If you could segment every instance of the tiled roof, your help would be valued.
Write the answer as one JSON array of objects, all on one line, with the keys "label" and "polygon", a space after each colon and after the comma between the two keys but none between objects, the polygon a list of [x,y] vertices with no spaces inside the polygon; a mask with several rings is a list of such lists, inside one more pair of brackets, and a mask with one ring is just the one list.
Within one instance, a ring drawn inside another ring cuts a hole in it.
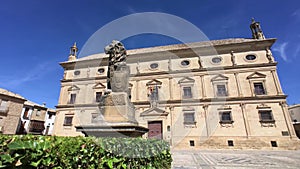
[{"label": "tiled roof", "polygon": [[0,88],[0,94],[5,95],[16,98],[21,99],[27,100],[25,98],[20,95],[7,90],[2,88]]}]

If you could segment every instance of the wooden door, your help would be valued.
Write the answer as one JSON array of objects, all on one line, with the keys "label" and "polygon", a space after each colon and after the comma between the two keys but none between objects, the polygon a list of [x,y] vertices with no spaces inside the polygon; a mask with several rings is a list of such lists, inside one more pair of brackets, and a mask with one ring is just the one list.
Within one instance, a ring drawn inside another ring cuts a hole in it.
[{"label": "wooden door", "polygon": [[150,121],[152,122],[148,122],[148,128],[149,130],[148,134],[148,138],[162,139],[163,138],[162,133],[162,121]]}]

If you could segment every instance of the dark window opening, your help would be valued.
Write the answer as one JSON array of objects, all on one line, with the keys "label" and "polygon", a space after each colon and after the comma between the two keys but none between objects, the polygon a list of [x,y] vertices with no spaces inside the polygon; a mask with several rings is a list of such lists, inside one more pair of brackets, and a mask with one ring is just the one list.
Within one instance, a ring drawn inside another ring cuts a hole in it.
[{"label": "dark window opening", "polygon": [[191,87],[183,87],[183,98],[192,98],[192,92]]},{"label": "dark window opening", "polygon": [[215,63],[219,63],[223,60],[219,57],[214,57],[213,59],[212,57],[212,62]]},{"label": "dark window opening", "polygon": [[289,132],[287,131],[282,131],[282,136],[289,136]]},{"label": "dark window opening", "polygon": [[103,92],[96,92],[96,102],[100,102],[101,101],[102,93]]},{"label": "dark window opening", "polygon": [[79,75],[80,73],[80,71],[76,71],[75,70],[74,75]]},{"label": "dark window opening", "polygon": [[233,121],[232,122],[231,112],[229,111],[225,111],[227,112],[220,112],[220,123],[232,123]]},{"label": "dark window opening", "polygon": [[246,58],[248,60],[255,60],[256,58],[256,56],[254,55],[247,55]]},{"label": "dark window opening", "polygon": [[195,118],[194,113],[184,113],[184,123],[187,124],[195,124]]},{"label": "dark window opening", "polygon": [[217,96],[227,96],[227,92],[226,87],[225,85],[217,85]]},{"label": "dark window opening", "polygon": [[99,68],[98,71],[98,73],[102,74],[103,72],[104,74],[105,69],[103,68]]},{"label": "dark window opening", "polygon": [[254,93],[257,95],[262,95],[266,94],[263,84],[264,83],[259,82],[261,83],[254,83]]},{"label": "dark window opening", "polygon": [[260,111],[259,112],[260,118],[260,122],[274,122],[275,121],[273,117],[272,112],[271,110],[262,110]]},{"label": "dark window opening", "polygon": [[181,65],[184,66],[188,66],[190,63],[190,61],[186,60],[185,60],[181,62]]},{"label": "dark window opening", "polygon": [[64,120],[64,126],[71,126],[72,124],[73,116],[66,116]]},{"label": "dark window opening", "polygon": [[76,99],[76,94],[72,94],[71,93],[70,98],[69,104],[74,104]]},{"label": "dark window opening", "polygon": [[23,119],[29,119],[28,115],[29,113],[29,108],[25,108],[24,114],[23,115]]},{"label": "dark window opening", "polygon": [[150,68],[153,69],[154,69],[158,68],[158,64],[156,63],[152,63],[151,65],[150,63]]},{"label": "dark window opening", "polygon": [[228,140],[228,146],[234,146],[233,140]]},{"label": "dark window opening", "polygon": [[275,141],[271,141],[271,146],[274,147],[278,147],[277,142]]},{"label": "dark window opening", "polygon": [[194,140],[190,140],[190,146],[195,146],[195,144]]},{"label": "dark window opening", "polygon": [[149,90],[149,92],[148,96],[149,96],[151,101],[157,101],[158,99],[158,86],[156,85],[154,86],[150,86],[148,90]]},{"label": "dark window opening", "polygon": [[171,130],[170,126],[167,126],[167,131],[170,131]]}]

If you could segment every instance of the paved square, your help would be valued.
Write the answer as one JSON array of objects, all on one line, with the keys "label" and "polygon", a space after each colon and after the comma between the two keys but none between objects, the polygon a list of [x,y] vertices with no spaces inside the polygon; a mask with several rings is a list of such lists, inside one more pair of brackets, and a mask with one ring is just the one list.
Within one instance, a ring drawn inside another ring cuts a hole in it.
[{"label": "paved square", "polygon": [[287,168],[296,169],[300,168],[300,151],[289,151],[255,150],[193,150],[189,151],[183,150],[173,150],[172,153],[173,160],[172,167],[174,169],[209,169],[213,168],[218,169],[228,169],[235,168],[233,169],[242,168],[248,169],[250,168],[254,168],[258,169],[263,168],[265,169],[270,168],[274,169],[278,168]]}]

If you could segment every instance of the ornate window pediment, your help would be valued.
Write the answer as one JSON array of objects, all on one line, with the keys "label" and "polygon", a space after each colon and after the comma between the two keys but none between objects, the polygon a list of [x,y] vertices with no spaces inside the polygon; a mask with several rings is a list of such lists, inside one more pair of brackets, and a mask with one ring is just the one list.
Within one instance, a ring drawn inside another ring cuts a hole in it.
[{"label": "ornate window pediment", "polygon": [[181,79],[178,81],[178,84],[182,85],[183,84],[194,84],[195,80],[191,78],[187,77],[185,77]]},{"label": "ornate window pediment", "polygon": [[195,80],[191,78],[187,77],[185,77],[181,79],[178,82],[179,86],[180,85],[182,93],[181,96],[182,94],[182,99],[192,99],[193,97],[193,87]]},{"label": "ornate window pediment", "polygon": [[227,77],[223,75],[219,74],[220,75],[217,75],[210,80],[213,82],[224,81],[228,81],[228,77]]},{"label": "ornate window pediment", "polygon": [[266,95],[267,93],[266,87],[265,84],[265,79],[266,75],[258,72],[255,72],[253,73],[246,78],[248,79],[252,89],[252,94],[253,96],[262,95]]},{"label": "ornate window pediment", "polygon": [[167,116],[169,113],[163,110],[156,107],[153,107],[141,113],[140,116]]},{"label": "ornate window pediment", "polygon": [[266,76],[267,75],[257,72],[255,72],[253,73],[246,78],[249,79],[254,79],[265,78]]},{"label": "ornate window pediment", "polygon": [[81,89],[78,87],[79,86],[74,85],[73,85],[67,89],[69,90],[67,91],[77,91]]},{"label": "ornate window pediment", "polygon": [[106,88],[104,84],[103,86],[103,84],[99,82],[100,83],[95,84],[93,87],[93,89],[105,89]]},{"label": "ornate window pediment", "polygon": [[155,79],[152,80],[146,83],[146,86],[155,86],[156,85],[161,86],[162,84],[162,82]]},{"label": "ornate window pediment", "polygon": [[219,74],[220,75],[217,75],[211,79],[211,81],[213,84],[214,89],[215,93],[215,96],[218,97],[224,97],[228,96],[228,90],[227,85],[228,81],[228,77],[227,77],[223,75]]}]

